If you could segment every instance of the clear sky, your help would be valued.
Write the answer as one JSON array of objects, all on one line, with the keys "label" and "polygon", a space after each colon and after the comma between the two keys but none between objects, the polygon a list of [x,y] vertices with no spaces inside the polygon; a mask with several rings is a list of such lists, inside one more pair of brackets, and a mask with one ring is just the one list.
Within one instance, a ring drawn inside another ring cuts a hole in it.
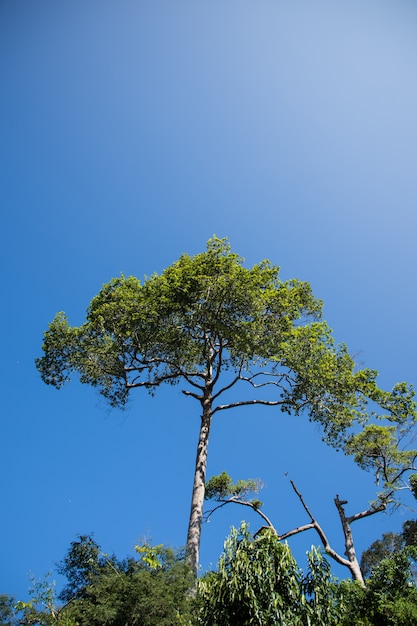
[{"label": "clear sky", "polygon": [[[179,547],[185,543],[200,408],[177,389],[164,389],[153,399],[137,391],[126,412],[110,411],[96,393],[75,381],[59,392],[42,384],[33,362],[41,354],[42,334],[57,311],[64,310],[74,326],[82,323],[86,307],[104,282],[121,273],[143,277],[170,265],[182,252],[200,253],[212,235],[227,236],[249,266],[267,257],[282,268],[282,277],[307,280],[325,304],[325,316],[339,341],[345,341],[362,365],[380,370],[379,384],[390,389],[396,381],[416,382],[416,341],[417,129],[417,5],[410,0],[297,0],[192,2],[183,0],[1,0],[0,7],[1,138],[0,159],[2,289],[1,436],[0,592],[25,596],[31,570],[38,578],[54,567],[78,533],[93,533],[105,551],[127,556],[140,538]],[[223,413],[215,420],[209,450],[209,476],[226,470],[235,478],[261,477],[267,485],[260,499],[280,532],[307,521],[284,473],[292,477],[338,550],[344,551],[333,498],[338,493],[349,501],[349,514],[363,509],[376,492],[371,477],[322,443],[316,427],[263,407]],[[231,523],[238,525],[248,512],[229,507],[203,528],[202,567],[215,565]],[[353,527],[359,553],[383,532],[400,529],[409,512],[378,516]],[[299,560],[318,537],[304,534],[291,543]]]}]

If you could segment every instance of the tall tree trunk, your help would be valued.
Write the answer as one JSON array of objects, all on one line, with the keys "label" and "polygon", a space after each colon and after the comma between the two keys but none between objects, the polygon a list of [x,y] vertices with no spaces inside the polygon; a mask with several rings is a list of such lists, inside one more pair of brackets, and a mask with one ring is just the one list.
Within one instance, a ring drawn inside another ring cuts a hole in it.
[{"label": "tall tree trunk", "polygon": [[197,450],[194,479],[186,548],[187,561],[190,566],[193,573],[196,578],[198,574],[200,545],[204,502],[206,475],[208,444],[212,417],[211,398],[206,397],[203,403],[203,413],[201,419],[201,423]]}]

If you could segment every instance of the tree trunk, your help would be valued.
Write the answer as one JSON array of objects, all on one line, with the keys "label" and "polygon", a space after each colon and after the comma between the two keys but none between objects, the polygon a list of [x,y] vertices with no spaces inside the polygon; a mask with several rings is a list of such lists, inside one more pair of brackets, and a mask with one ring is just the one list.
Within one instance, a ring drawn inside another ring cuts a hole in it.
[{"label": "tree trunk", "polygon": [[204,502],[207,461],[207,456],[209,436],[212,417],[211,398],[206,398],[203,404],[203,413],[201,418],[201,422],[199,438],[197,450],[192,498],[186,548],[187,561],[190,566],[193,573],[196,579],[198,574],[200,545]]}]

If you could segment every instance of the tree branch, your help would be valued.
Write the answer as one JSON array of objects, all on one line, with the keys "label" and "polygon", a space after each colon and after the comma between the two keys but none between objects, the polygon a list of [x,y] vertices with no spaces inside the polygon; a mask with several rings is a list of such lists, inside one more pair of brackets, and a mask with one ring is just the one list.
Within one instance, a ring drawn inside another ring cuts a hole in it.
[{"label": "tree branch", "polygon": [[[135,358],[141,365],[129,366],[124,367],[125,374],[129,374],[133,372],[138,372],[139,376],[133,377],[129,383],[126,375],[125,379],[127,388],[133,388],[142,387],[149,388],[158,386],[163,382],[177,378],[183,378],[191,385],[203,391],[204,389],[204,384],[200,385],[192,379],[195,378],[205,379],[204,373],[196,371],[186,371],[179,365],[176,362],[159,358],[141,359]],[[166,366],[174,370],[169,373],[156,375],[152,381],[148,380],[140,380],[140,374],[146,370],[151,371],[152,368],[156,368],[160,365]]]},{"label": "tree branch", "polygon": [[280,400],[275,401],[271,401],[256,399],[250,400],[231,403],[224,405],[220,405],[214,408],[212,412],[213,416],[217,411],[224,410],[244,406],[254,405],[259,404],[257,405],[272,406],[278,406],[284,404],[284,401]]},{"label": "tree branch", "polygon": [[177,374],[168,374],[157,376],[152,381],[148,380],[136,380],[140,377],[133,378],[131,382],[126,381],[126,388],[129,389],[143,387],[147,388],[158,387],[161,383],[181,377],[181,374],[175,373]]},{"label": "tree branch", "polygon": [[[295,382],[294,379],[291,379],[288,374],[282,372],[278,373],[270,372],[258,372],[250,376],[246,377],[241,377],[241,380],[249,383],[252,387],[256,388],[260,388],[266,386],[276,386],[282,388],[281,380],[285,380],[288,382]],[[272,380],[267,380],[266,382],[258,383],[252,381],[259,376],[267,376],[270,378],[279,378],[280,381]]]},{"label": "tree branch", "polygon": [[279,535],[279,540],[284,540],[290,537],[305,531],[307,530],[314,529],[315,527],[313,523],[310,523],[299,527],[297,527],[281,535]]},{"label": "tree branch", "polygon": [[[223,350],[224,346],[223,341],[221,337],[218,338],[219,345],[218,349],[216,351],[216,355],[218,358],[218,360],[215,373],[212,380],[212,387],[214,387],[219,379],[219,378],[221,374],[223,362]],[[215,397],[218,395],[217,393]]]},{"label": "tree branch", "polygon": [[241,372],[241,368],[240,367],[239,372],[231,382],[227,385],[222,388],[217,392],[213,395],[212,400],[215,401],[219,396],[232,387],[241,379],[240,372]]},{"label": "tree branch", "polygon": [[278,536],[278,534],[275,528],[270,520],[261,510],[261,509],[251,502],[237,499],[237,498],[232,497],[226,500],[217,500],[221,503],[204,514],[204,519],[207,523],[210,519],[210,518],[214,513],[216,511],[228,504],[232,503],[241,505],[246,506],[250,508],[260,515],[262,519],[266,522],[267,526]]},{"label": "tree branch", "polygon": [[364,519],[365,518],[373,515],[379,512],[386,510],[387,504],[386,502],[382,502],[376,507],[372,507],[366,510],[346,518],[348,523],[350,524],[360,519]]},{"label": "tree branch", "polygon": [[323,546],[327,554],[337,562],[351,569],[351,565],[349,561],[341,556],[332,548],[328,539],[325,533],[317,521],[312,514],[303,497],[292,480],[290,482],[302,505],[311,520],[311,524],[305,525],[291,531],[285,535],[287,537],[311,528],[314,528],[318,534],[323,544]]},{"label": "tree branch", "polygon": [[189,390],[181,390],[184,395],[186,396],[190,396],[202,402],[203,398],[204,398],[203,394],[199,394],[192,392]]}]

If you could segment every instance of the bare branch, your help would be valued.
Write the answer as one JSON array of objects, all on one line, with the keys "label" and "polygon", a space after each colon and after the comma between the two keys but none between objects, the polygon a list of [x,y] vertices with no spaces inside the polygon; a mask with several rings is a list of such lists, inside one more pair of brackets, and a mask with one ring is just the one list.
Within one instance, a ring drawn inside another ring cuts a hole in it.
[{"label": "bare branch", "polygon": [[216,351],[215,359],[217,356],[218,360],[216,367],[216,371],[213,377],[212,382],[212,387],[214,387],[219,379],[219,378],[221,374],[223,363],[223,341],[221,337],[218,338],[219,343],[219,347]]},{"label": "bare branch", "polygon": [[[241,380],[248,382],[251,386],[255,388],[259,388],[267,386],[276,386],[282,388],[281,380],[284,380],[288,382],[294,382],[296,381],[286,373],[281,372],[277,373],[269,371],[267,372],[262,371],[254,374],[250,376],[242,377],[241,376]],[[259,383],[255,383],[254,379],[261,376],[265,377],[265,376],[269,377],[269,380]],[[270,380],[276,378],[280,381],[274,380]]]},{"label": "bare branch", "polygon": [[[204,381],[205,377],[204,372],[194,371],[189,371],[185,370],[179,365],[173,361],[159,358],[139,359],[136,358],[140,365],[124,366],[125,375],[134,372],[139,373],[129,383],[126,375],[126,384],[127,388],[132,388],[143,387],[147,388],[156,387],[163,382],[179,378],[183,378],[191,385],[203,391],[204,389],[204,384],[199,385],[193,378],[198,378]],[[154,380],[140,380],[140,375],[146,370],[152,370],[160,365],[168,366],[172,371],[168,373],[159,375],[155,375]]]},{"label": "bare branch", "polygon": [[262,517],[262,518],[267,524],[268,528],[272,529],[278,538],[278,534],[275,528],[269,518],[264,514],[262,510],[250,501],[241,500],[234,497],[232,497],[226,500],[218,500],[220,504],[205,513],[204,517],[205,521],[209,521],[214,512],[225,506],[225,505],[233,503],[236,504],[249,507]]},{"label": "bare branch", "polygon": [[313,523],[314,519],[307,505],[304,500],[302,495],[297,488],[293,480],[290,479],[290,482],[293,488],[293,489],[299,498],[303,506],[303,507],[309,516]]},{"label": "bare branch", "polygon": [[367,517],[371,516],[379,512],[386,510],[387,506],[387,502],[382,502],[376,507],[370,507],[370,508],[359,513],[353,515],[346,518],[348,523],[350,524],[360,519],[363,519]]},{"label": "bare branch", "polygon": [[[233,380],[222,388],[213,396],[213,400],[217,399],[219,396],[232,387],[240,380],[240,381],[249,383],[253,388],[259,388],[267,386],[273,386],[285,389],[281,383],[284,378],[288,382],[292,381],[287,373],[277,373],[269,371],[267,372],[262,371],[248,376],[242,376],[243,362],[240,366],[237,374]],[[271,379],[261,383],[255,383],[254,380],[259,377],[268,377]],[[217,381],[219,376],[217,376],[215,380]],[[270,380],[275,378],[280,380]]]},{"label": "bare branch", "polygon": [[281,535],[279,535],[279,540],[284,540],[290,537],[305,531],[307,530],[314,529],[315,527],[313,523],[310,523],[293,529]]},{"label": "bare branch", "polygon": [[353,578],[360,581],[363,585],[363,578],[358,564],[344,558],[340,555],[332,548],[328,539],[325,533],[317,521],[313,516],[304,500],[302,495],[297,488],[294,482],[290,480],[292,486],[304,508],[311,520],[311,524],[305,525],[286,533],[285,538],[311,528],[314,528],[318,534],[323,544],[323,548],[330,557],[338,563],[348,568],[351,572]]},{"label": "bare branch", "polygon": [[203,399],[204,397],[201,393],[200,395],[189,390],[182,390],[182,393],[186,396],[190,396],[200,401],[200,403]]},{"label": "bare branch", "polygon": [[201,389],[199,390],[204,391],[205,385],[203,384],[200,385],[193,380],[193,378],[198,377],[203,378],[204,380],[204,375],[199,373],[197,374],[198,373],[183,372],[182,375],[187,381],[188,383],[196,388]]},{"label": "bare branch", "polygon": [[241,378],[240,373],[241,372],[241,368],[240,368],[239,372],[231,382],[227,385],[220,389],[217,393],[213,395],[212,400],[216,400],[219,396],[229,389],[233,387]]},{"label": "bare branch", "polygon": [[282,400],[275,401],[271,401],[256,399],[252,400],[230,403],[225,405],[220,405],[213,409],[212,414],[216,413],[217,411],[229,409],[244,406],[254,405],[259,404],[257,405],[272,406],[278,406],[283,404]]},{"label": "bare branch", "polygon": [[157,387],[162,383],[169,380],[173,380],[180,377],[180,374],[164,374],[166,375],[161,375],[154,378],[154,380],[143,380],[145,381],[138,380],[139,377],[134,378],[131,382],[126,381],[126,388],[130,389],[142,387],[148,388]]}]

